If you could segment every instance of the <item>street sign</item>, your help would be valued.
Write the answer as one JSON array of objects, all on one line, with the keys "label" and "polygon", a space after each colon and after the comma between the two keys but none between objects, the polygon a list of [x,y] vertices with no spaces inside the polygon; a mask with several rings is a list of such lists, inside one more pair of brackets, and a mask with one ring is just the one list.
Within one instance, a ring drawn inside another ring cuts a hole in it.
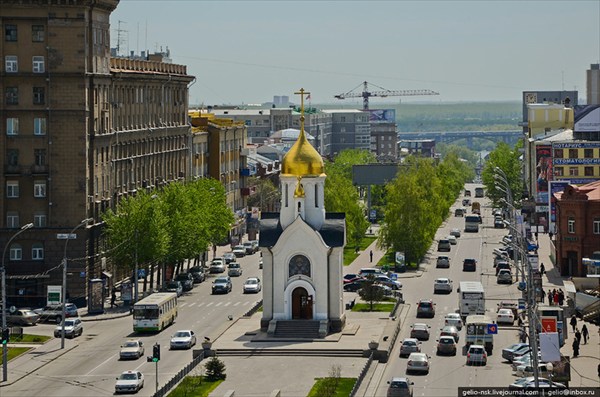
[{"label": "street sign", "polygon": [[494,335],[498,333],[498,328],[496,324],[488,324],[487,327],[487,332],[488,336],[490,334]]},{"label": "street sign", "polygon": [[525,299],[521,298],[519,298],[518,301],[518,309],[520,310],[524,310],[526,308],[525,305]]},{"label": "street sign", "polygon": [[71,239],[76,239],[77,237],[78,236],[74,233],[58,233],[56,236],[57,239],[66,239],[64,240]]},{"label": "street sign", "polygon": [[48,285],[47,288],[47,305],[60,304],[62,300],[62,286],[60,285]]},{"label": "street sign", "polygon": [[557,321],[556,317],[541,317],[542,332],[547,333],[557,333],[558,331]]}]

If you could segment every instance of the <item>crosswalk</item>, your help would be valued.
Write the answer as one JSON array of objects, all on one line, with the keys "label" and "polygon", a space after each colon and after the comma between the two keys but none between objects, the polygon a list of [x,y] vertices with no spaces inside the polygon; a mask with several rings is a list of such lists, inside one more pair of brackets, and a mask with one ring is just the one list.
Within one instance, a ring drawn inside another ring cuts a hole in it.
[{"label": "crosswalk", "polygon": [[181,308],[184,307],[192,308],[207,307],[205,308],[212,307],[227,307],[232,306],[230,307],[245,306],[253,306],[256,302],[239,302],[241,301],[233,302],[229,301],[225,302],[222,301],[218,302],[180,302],[178,306]]}]

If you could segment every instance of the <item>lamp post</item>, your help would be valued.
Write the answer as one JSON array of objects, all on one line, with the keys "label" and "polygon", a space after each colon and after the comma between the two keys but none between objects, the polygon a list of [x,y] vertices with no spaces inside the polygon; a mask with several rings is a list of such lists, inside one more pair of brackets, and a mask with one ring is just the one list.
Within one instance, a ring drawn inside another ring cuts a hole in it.
[{"label": "lamp post", "polygon": [[[1,280],[2,298],[2,334],[4,335],[5,330],[7,329],[6,312],[6,280],[5,257],[6,251],[8,247],[10,247],[11,242],[20,234],[34,226],[33,223],[28,223],[12,236],[7,243],[4,248],[2,258],[2,266],[1,270],[2,276]],[[6,382],[8,373],[7,365],[8,359],[7,355],[8,349],[7,343],[3,345],[2,350],[3,348],[3,381]]]},{"label": "lamp post", "polygon": [[68,243],[71,238],[71,235],[78,229],[83,226],[87,225],[94,218],[86,218],[73,228],[67,237],[64,248],[62,264],[63,266],[62,295],[62,304],[61,327],[61,349],[64,349],[65,345],[65,328],[66,306],[67,301],[66,300],[67,271],[67,251]]}]

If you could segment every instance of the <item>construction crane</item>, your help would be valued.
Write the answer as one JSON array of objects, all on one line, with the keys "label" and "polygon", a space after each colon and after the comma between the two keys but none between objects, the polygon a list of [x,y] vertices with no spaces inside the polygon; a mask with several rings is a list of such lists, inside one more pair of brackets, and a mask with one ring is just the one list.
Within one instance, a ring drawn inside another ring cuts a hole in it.
[{"label": "construction crane", "polygon": [[363,87],[363,92],[352,92],[361,86],[360,85],[346,93],[333,96],[338,99],[354,98],[363,97],[363,110],[369,110],[369,97],[377,97],[400,96],[436,95],[440,93],[427,89],[411,90],[388,90],[371,83],[374,86],[380,89],[382,91],[369,91],[368,86],[369,82],[365,81],[361,84]]}]

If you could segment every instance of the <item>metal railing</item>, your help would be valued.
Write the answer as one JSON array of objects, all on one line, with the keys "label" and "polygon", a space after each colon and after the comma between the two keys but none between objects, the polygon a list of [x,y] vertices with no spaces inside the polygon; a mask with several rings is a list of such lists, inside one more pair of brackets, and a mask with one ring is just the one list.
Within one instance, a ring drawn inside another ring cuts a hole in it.
[{"label": "metal railing", "polygon": [[349,397],[355,397],[372,364],[374,359],[374,352],[372,352],[369,357],[363,368],[358,376],[355,384],[349,395]]},{"label": "metal railing", "polygon": [[160,387],[153,395],[153,397],[161,397],[165,396],[195,368],[205,357],[203,351],[188,364],[183,368],[176,374],[165,384]]}]

